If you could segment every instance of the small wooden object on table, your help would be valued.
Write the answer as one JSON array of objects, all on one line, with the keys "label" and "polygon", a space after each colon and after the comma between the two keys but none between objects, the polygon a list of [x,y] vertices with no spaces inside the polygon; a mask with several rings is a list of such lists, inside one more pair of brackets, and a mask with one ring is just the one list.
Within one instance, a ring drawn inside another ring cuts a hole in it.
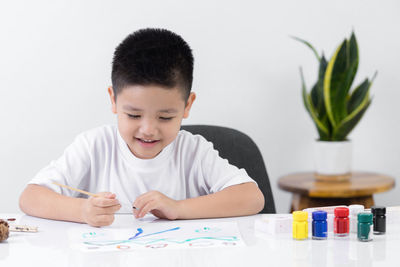
[{"label": "small wooden object on table", "polygon": [[393,188],[395,184],[395,180],[389,176],[381,174],[368,172],[352,172],[348,181],[333,182],[317,180],[313,172],[304,172],[291,174],[281,177],[278,181],[279,188],[293,193],[291,207],[291,211],[300,210],[311,207],[341,205],[361,204],[368,208],[374,205],[373,194],[387,191]]}]

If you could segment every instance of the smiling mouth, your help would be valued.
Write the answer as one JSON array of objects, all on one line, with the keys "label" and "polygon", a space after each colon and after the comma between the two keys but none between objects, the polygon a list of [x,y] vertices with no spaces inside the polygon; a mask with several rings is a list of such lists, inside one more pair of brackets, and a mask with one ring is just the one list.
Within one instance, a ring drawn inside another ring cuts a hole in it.
[{"label": "smiling mouth", "polygon": [[150,144],[158,142],[159,140],[146,139],[136,138],[137,140],[143,143]]}]

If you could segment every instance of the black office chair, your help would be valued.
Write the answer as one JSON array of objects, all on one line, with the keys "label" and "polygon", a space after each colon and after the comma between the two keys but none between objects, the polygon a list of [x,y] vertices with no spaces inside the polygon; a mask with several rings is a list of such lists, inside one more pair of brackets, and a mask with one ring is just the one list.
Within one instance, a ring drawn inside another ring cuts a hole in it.
[{"label": "black office chair", "polygon": [[206,139],[214,144],[214,148],[219,151],[219,155],[223,158],[227,159],[229,163],[246,170],[250,177],[254,179],[257,183],[265,198],[265,205],[263,209],[260,213],[276,213],[274,202],[269,180],[264,162],[261,154],[257,146],[250,137],[240,131],[225,127],[205,125],[185,125],[180,128],[192,133],[201,135]]}]

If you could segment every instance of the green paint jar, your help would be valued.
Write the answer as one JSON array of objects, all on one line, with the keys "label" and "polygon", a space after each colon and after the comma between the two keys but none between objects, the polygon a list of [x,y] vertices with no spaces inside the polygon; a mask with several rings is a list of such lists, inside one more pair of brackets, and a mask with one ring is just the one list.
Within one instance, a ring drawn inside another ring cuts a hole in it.
[{"label": "green paint jar", "polygon": [[372,239],[373,225],[373,213],[362,212],[357,214],[358,219],[357,236],[359,241],[366,242],[371,241]]}]

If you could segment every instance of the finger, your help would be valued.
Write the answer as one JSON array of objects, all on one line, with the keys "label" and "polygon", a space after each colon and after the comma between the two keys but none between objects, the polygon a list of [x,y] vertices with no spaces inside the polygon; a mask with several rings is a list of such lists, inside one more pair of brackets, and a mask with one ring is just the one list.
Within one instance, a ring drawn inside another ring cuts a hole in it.
[{"label": "finger", "polygon": [[168,219],[164,214],[163,212],[157,209],[153,209],[151,212],[153,215],[159,218],[164,219]]},{"label": "finger", "polygon": [[106,195],[103,197],[110,199],[116,199],[116,194],[112,193],[110,193]]},{"label": "finger", "polygon": [[96,207],[96,214],[101,215],[111,215],[115,214],[119,209],[120,211],[121,205],[114,205],[116,206],[104,207]]},{"label": "finger", "polygon": [[137,218],[138,218],[139,210],[138,209],[134,209],[133,212],[134,217]]},{"label": "finger", "polygon": [[142,206],[143,201],[146,197],[147,193],[143,194],[137,197],[133,203],[133,206],[137,208],[138,209],[140,209]]},{"label": "finger", "polygon": [[96,226],[104,226],[111,225],[113,222],[115,217],[113,216],[115,215],[96,215],[93,221]]},{"label": "finger", "polygon": [[114,215],[116,211],[120,209],[121,208],[117,206],[105,207],[101,207],[93,206],[91,210],[91,212],[92,216],[107,215]]},{"label": "finger", "polygon": [[133,206],[137,208],[137,209],[141,209],[144,205],[150,201],[155,198],[155,196],[159,193],[156,191],[150,191],[137,197],[133,204]]},{"label": "finger", "polygon": [[151,201],[149,202],[140,210],[138,214],[138,218],[140,218],[144,217],[147,213],[156,208],[157,203],[155,201]]},{"label": "finger", "polygon": [[115,197],[115,194],[111,192],[99,192],[95,194],[98,196],[110,198]]},{"label": "finger", "polygon": [[117,199],[113,198],[113,199],[102,197],[93,197],[91,200],[92,205],[98,207],[108,207],[112,206],[119,205],[119,201]]},{"label": "finger", "polygon": [[133,209],[135,210],[133,211],[136,218],[139,218],[139,214],[140,214],[144,207],[149,201],[146,202],[142,200],[142,201],[137,204],[139,206],[135,206],[136,208],[137,209]]}]

